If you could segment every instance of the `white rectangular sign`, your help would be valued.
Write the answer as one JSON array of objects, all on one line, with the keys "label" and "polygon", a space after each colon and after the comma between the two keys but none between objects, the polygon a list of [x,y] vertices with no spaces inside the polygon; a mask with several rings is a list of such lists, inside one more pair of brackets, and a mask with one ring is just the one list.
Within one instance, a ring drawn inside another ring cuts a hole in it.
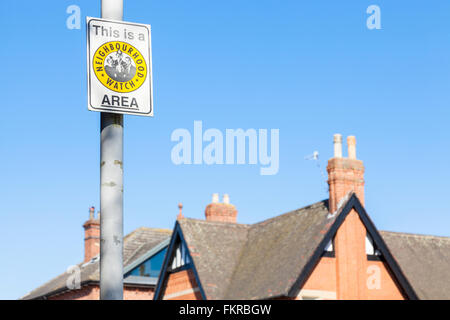
[{"label": "white rectangular sign", "polygon": [[153,116],[152,68],[151,53],[151,29],[149,25],[87,17],[87,61],[88,83],[88,109],[94,111],[147,116]]}]

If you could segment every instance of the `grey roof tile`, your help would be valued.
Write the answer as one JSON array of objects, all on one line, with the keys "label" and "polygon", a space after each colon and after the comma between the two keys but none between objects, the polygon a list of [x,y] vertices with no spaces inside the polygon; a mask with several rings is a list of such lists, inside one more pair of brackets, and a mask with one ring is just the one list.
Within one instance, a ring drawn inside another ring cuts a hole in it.
[{"label": "grey roof tile", "polygon": [[248,235],[248,239],[240,259],[235,269],[233,278],[225,295],[224,299],[264,299],[287,294],[305,266],[309,261],[320,243],[325,236],[327,228],[334,219],[328,219],[328,208],[326,200],[313,205],[281,215],[277,217],[251,226]]},{"label": "grey roof tile", "polygon": [[397,232],[379,231],[382,237],[391,252],[416,293],[420,299],[450,299],[450,278],[449,274],[450,266],[450,238],[415,234],[401,233]]},{"label": "grey roof tile", "polygon": [[230,282],[234,268],[241,255],[241,252],[247,240],[248,225],[208,221],[183,218],[179,222],[184,237],[198,273],[201,274],[201,280],[207,299],[223,299],[227,285]]}]

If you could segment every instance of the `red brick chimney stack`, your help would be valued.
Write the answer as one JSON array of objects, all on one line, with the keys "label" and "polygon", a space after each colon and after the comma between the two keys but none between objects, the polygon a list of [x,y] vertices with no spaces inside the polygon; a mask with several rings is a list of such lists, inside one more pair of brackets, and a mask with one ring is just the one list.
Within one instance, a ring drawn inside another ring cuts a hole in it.
[{"label": "red brick chimney stack", "polygon": [[355,193],[364,206],[364,168],[362,160],[356,160],[356,138],[352,136],[347,137],[348,154],[348,158],[342,158],[342,136],[339,134],[334,134],[334,157],[329,160],[327,168],[328,173],[329,195],[329,209],[331,213],[334,213],[338,207],[339,201],[351,191]]},{"label": "red brick chimney stack", "polygon": [[217,194],[213,194],[212,201],[205,209],[205,214],[206,220],[211,221],[216,221],[232,223],[236,223],[237,214],[237,210],[234,205],[230,204],[230,200],[229,195],[225,194],[223,197],[223,203],[219,203],[219,195]]},{"label": "red brick chimney stack", "polygon": [[83,226],[85,233],[84,241],[85,245],[84,262],[88,262],[97,255],[99,254],[100,250],[100,222],[99,218],[100,214],[99,212],[96,220],[95,215],[95,208],[91,207],[89,211],[89,220],[86,221]]}]

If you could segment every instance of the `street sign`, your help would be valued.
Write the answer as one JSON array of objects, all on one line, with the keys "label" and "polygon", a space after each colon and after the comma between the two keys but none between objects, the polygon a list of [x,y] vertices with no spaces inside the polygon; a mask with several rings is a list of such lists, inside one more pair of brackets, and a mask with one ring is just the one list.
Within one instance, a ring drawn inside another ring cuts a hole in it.
[{"label": "street sign", "polygon": [[88,85],[88,109],[92,111],[147,116],[153,116],[152,68],[151,59],[151,29],[149,25],[87,17],[87,63]]}]

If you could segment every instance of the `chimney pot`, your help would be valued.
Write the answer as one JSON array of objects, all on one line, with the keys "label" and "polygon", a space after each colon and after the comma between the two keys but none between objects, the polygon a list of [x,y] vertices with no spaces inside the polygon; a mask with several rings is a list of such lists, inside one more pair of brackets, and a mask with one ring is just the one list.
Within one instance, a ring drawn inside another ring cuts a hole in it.
[{"label": "chimney pot", "polygon": [[340,134],[334,134],[334,158],[342,158],[342,135]]},{"label": "chimney pot", "polygon": [[223,199],[223,203],[228,204],[230,203],[230,198],[228,194],[224,194]]},{"label": "chimney pot", "polygon": [[89,210],[89,219],[92,220],[94,219],[95,209],[94,205],[93,207],[92,205]]},{"label": "chimney pot", "polygon": [[349,136],[347,137],[348,153],[348,158],[351,159],[355,159],[356,161],[356,140],[355,136]]},{"label": "chimney pot", "polygon": [[218,193],[214,193],[212,196],[212,203],[218,203],[219,201],[219,195]]}]

